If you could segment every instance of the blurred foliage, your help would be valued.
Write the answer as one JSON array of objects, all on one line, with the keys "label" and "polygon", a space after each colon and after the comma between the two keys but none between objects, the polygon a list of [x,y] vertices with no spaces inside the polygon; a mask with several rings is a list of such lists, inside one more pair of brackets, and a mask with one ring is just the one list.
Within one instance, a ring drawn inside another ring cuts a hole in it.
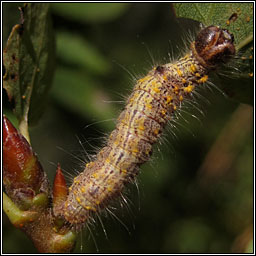
[{"label": "blurred foliage", "polygon": [[129,9],[129,4],[125,3],[97,3],[99,4],[92,3],[88,3],[85,5],[82,3],[64,3],[60,5],[57,3],[53,4],[52,3],[52,7],[54,11],[54,12],[66,18],[69,18],[73,20],[77,20],[79,22],[83,22],[96,23],[107,22],[115,19],[119,17],[125,12],[128,7]]},{"label": "blurred foliage", "polygon": [[[196,108],[188,107],[184,116],[171,131],[166,132],[165,140],[167,144],[157,146],[151,162],[144,165],[138,178],[139,192],[134,185],[126,190],[128,204],[118,205],[115,213],[126,227],[114,218],[101,216],[108,236],[107,240],[99,221],[92,230],[93,238],[89,231],[84,232],[74,252],[95,253],[97,246],[100,253],[230,253],[236,247],[239,252],[248,250],[252,236],[247,237],[246,247],[235,245],[246,228],[252,228],[253,214],[253,131],[252,108],[226,99],[218,90],[202,88],[198,99],[199,107],[206,115],[202,116]],[[144,75],[155,65],[169,61],[169,52],[172,59],[182,54],[188,33],[192,34],[198,27],[198,23],[183,19],[176,20],[173,9],[169,3],[144,3],[122,4],[92,4],[54,4],[50,6],[57,38],[57,64],[53,86],[51,90],[47,109],[38,126],[31,129],[31,142],[51,180],[59,161],[68,178],[81,170],[88,154],[97,151],[106,136],[114,126],[114,119],[124,106],[118,102],[124,100],[131,90],[135,79]],[[36,253],[32,244],[19,230],[15,230],[4,215],[3,228],[3,252],[14,253]],[[4,3],[3,8],[4,18],[3,37],[10,33],[12,27],[18,20],[10,25],[10,17],[17,14],[17,3]],[[230,137],[228,132],[239,123],[244,131],[242,136]],[[224,155],[214,151],[215,145],[225,145],[231,140],[238,142],[224,148]],[[3,98],[5,111],[9,118],[11,105],[4,93]],[[218,166],[218,173],[212,173],[211,165],[219,162],[228,164]],[[215,163],[207,162],[209,152],[215,152]],[[199,123],[191,115],[198,116]],[[107,13],[104,18],[101,13]]]}]

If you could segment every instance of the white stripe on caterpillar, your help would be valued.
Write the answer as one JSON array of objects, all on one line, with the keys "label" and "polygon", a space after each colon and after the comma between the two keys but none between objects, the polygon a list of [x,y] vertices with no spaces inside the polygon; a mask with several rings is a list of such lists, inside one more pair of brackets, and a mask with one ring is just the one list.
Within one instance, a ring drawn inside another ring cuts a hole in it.
[{"label": "white stripe on caterpillar", "polygon": [[75,178],[73,183],[69,190],[68,199],[64,202],[61,212],[66,221],[76,228],[80,228],[83,224],[87,222],[93,213],[106,208],[111,200],[120,194],[126,183],[130,182],[137,174],[140,165],[149,160],[152,152],[152,146],[159,138],[165,126],[175,110],[180,107],[182,101],[190,95],[197,86],[206,82],[208,78],[208,73],[227,61],[231,57],[235,54],[234,40],[233,35],[226,30],[215,26],[210,26],[201,30],[192,44],[190,52],[185,56],[174,63],[171,63],[156,67],[152,70],[143,78],[138,80],[131,95],[128,99],[125,108],[118,118],[116,128],[111,134],[105,147],[98,153],[95,161],[87,164],[85,170]]}]

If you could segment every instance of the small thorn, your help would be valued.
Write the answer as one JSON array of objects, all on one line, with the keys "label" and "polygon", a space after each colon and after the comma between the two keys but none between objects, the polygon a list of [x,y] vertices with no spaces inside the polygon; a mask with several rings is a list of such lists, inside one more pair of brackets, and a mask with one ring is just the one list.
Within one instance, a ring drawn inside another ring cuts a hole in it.
[{"label": "small thorn", "polygon": [[56,174],[54,179],[53,188],[53,207],[54,213],[55,215],[59,215],[61,212],[61,208],[63,204],[63,203],[66,199],[68,194],[68,188],[66,184],[65,178],[63,174],[59,163],[56,172]]}]

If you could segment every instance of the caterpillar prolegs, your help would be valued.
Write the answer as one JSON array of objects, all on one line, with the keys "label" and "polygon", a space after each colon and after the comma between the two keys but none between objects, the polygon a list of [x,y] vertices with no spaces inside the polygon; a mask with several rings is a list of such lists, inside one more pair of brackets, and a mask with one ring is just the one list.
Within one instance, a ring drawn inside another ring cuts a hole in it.
[{"label": "caterpillar prolegs", "polygon": [[208,73],[217,68],[223,63],[227,62],[235,53],[234,40],[233,35],[226,30],[215,26],[210,26],[201,30],[198,34],[194,42],[191,43],[190,52],[176,62],[154,67],[145,77],[138,80],[134,87],[132,94],[128,99],[125,107],[118,118],[115,130],[111,133],[105,147],[100,150],[93,162],[87,163],[83,172],[75,178],[73,183],[69,189],[68,197],[61,207],[55,214],[59,214],[63,216],[66,221],[76,228],[80,228],[83,224],[87,222],[94,213],[108,206],[109,202],[120,194],[126,183],[130,182],[137,174],[139,169],[140,165],[149,160],[152,153],[152,146],[159,140],[164,128],[176,110],[182,106],[182,102],[186,99],[188,100],[196,87],[205,83],[208,79]]}]

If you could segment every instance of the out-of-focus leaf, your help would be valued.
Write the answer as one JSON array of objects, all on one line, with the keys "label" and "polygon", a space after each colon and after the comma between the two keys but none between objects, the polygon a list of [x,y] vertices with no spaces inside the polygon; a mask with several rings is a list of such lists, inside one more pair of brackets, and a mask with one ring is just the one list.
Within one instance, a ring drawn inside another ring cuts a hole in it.
[{"label": "out-of-focus leaf", "polygon": [[253,3],[225,3],[178,3],[174,4],[177,16],[197,20],[207,26],[210,25],[218,25],[229,30],[234,35],[236,48],[238,52],[240,51],[243,58],[235,63],[235,68],[239,69],[239,73],[237,73],[235,79],[230,71],[229,76],[222,79],[218,85],[222,89],[233,99],[237,100],[237,101],[249,104],[253,104],[253,98],[252,94],[253,90],[253,63],[252,58],[253,54],[252,50],[253,42]]},{"label": "out-of-focus leaf", "polygon": [[172,229],[167,234],[165,243],[166,251],[171,251],[172,242],[169,241],[174,241],[176,251],[180,253],[186,253],[190,250],[190,253],[202,253],[206,251],[209,244],[213,237],[213,232],[207,223],[203,219],[197,218],[185,219],[185,217],[182,221],[178,221],[173,223],[170,229]]},{"label": "out-of-focus leaf", "polygon": [[[55,99],[65,107],[67,107],[69,111],[73,111],[91,120],[96,121],[108,120],[109,119],[115,117],[115,110],[113,104],[109,104],[107,101],[109,100],[108,95],[91,79],[87,76],[75,71],[65,68],[57,68],[56,73],[54,81],[54,85],[51,92]],[[102,126],[113,129],[114,122],[102,122]]]},{"label": "out-of-focus leaf", "polygon": [[2,36],[3,44],[3,48],[4,48],[7,42],[8,37],[13,26],[13,24],[16,24],[19,19],[19,12],[17,11],[19,6],[21,5],[21,3],[15,2],[9,2],[7,3],[3,3],[2,8],[3,21],[2,26],[2,31],[3,38]]},{"label": "out-of-focus leaf", "polygon": [[46,102],[46,98],[54,73],[54,63],[55,45],[49,13],[49,4],[33,3],[23,5],[21,17],[22,24],[14,26],[10,35],[5,50],[4,48],[3,61],[6,72],[4,76],[3,85],[7,92],[9,99],[15,101],[15,114],[20,122],[20,126],[27,127],[28,120],[30,124],[37,122],[43,111],[43,107]]},{"label": "out-of-focus leaf", "polygon": [[245,251],[245,253],[253,253],[254,252],[254,248],[253,243],[254,245],[253,240],[254,239],[250,240],[250,242],[249,242]]},{"label": "out-of-focus leaf", "polygon": [[51,5],[54,11],[60,15],[65,17],[69,17],[75,20],[77,20],[83,22],[93,22],[91,23],[98,22],[104,22],[113,20],[117,18],[123,14],[128,8],[130,5],[127,3],[53,3]]},{"label": "out-of-focus leaf", "polygon": [[103,74],[109,71],[110,67],[108,63],[95,47],[88,42],[84,39],[79,36],[69,33],[62,32],[57,34],[56,40],[57,42],[57,56],[65,62],[71,64],[80,65],[85,68],[91,70],[96,73]]},{"label": "out-of-focus leaf", "polygon": [[215,82],[229,98],[239,102],[244,103],[251,105],[253,105],[254,99],[254,97],[253,78],[248,75],[244,74],[244,75],[241,74],[238,79],[235,77],[220,76],[221,79],[216,80]]}]

